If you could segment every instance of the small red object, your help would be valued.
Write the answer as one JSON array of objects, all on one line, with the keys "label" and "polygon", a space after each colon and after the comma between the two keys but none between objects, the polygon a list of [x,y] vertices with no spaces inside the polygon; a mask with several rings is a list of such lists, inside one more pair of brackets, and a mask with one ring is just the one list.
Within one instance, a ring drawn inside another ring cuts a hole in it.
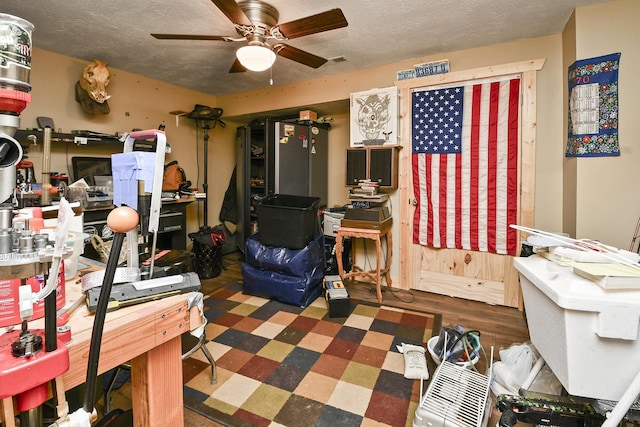
[{"label": "small red object", "polygon": [[62,342],[66,345],[67,344],[71,341],[72,336],[71,329],[69,326],[58,326],[57,329],[57,334],[58,340]]}]

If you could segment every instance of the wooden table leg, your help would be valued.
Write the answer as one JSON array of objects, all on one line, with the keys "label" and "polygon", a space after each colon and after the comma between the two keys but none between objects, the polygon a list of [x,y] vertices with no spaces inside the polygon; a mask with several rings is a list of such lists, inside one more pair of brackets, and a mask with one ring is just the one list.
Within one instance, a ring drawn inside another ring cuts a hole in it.
[{"label": "wooden table leg", "polygon": [[9,397],[2,400],[2,411],[4,422],[5,427],[16,427],[15,421],[15,417],[13,405],[13,397]]},{"label": "wooden table leg", "polygon": [[167,426],[184,427],[181,343],[181,336],[177,336],[141,355],[132,360],[132,404],[134,416],[134,427],[148,427]]},{"label": "wooden table leg", "polygon": [[390,230],[386,234],[386,241],[387,251],[385,263],[385,278],[387,285],[387,287],[391,287],[392,281],[389,271],[390,271],[392,251],[393,244],[392,243],[392,234]]},{"label": "wooden table leg", "polygon": [[336,237],[335,250],[335,254],[337,262],[338,272],[339,276],[340,274],[341,279],[344,279],[344,272],[342,259],[343,241],[343,237],[339,232]]},{"label": "wooden table leg", "polygon": [[376,250],[376,289],[378,301],[380,303],[382,303],[381,280],[381,241],[379,233],[375,238]]}]

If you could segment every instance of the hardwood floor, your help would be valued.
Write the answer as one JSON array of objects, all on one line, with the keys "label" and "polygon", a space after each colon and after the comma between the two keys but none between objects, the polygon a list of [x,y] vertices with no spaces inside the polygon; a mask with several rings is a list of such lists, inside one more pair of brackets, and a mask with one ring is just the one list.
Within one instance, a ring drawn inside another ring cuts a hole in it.
[{"label": "hardwood floor", "polygon": [[[409,291],[394,289],[390,290],[383,286],[383,301],[385,305],[442,314],[442,325],[460,325],[467,329],[478,329],[481,333],[481,342],[488,352],[493,345],[495,355],[494,360],[498,359],[498,351],[515,343],[522,343],[529,340],[529,334],[525,319],[524,312],[514,308],[490,305],[483,303],[413,290]],[[226,270],[217,278],[202,281],[202,292],[206,294],[226,284],[242,281],[242,276],[240,270],[242,260],[240,251],[225,255]],[[349,281],[346,286],[350,296],[354,299],[377,302],[374,286],[366,283]]]}]

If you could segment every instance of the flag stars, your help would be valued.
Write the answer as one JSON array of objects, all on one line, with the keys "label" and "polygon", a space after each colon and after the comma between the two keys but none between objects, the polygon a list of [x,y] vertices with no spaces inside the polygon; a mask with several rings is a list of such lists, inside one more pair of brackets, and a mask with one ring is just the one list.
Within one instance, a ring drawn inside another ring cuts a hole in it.
[{"label": "flag stars", "polygon": [[461,128],[463,91],[458,88],[445,88],[447,89],[427,90],[414,92],[412,97],[415,101],[413,109],[413,131],[416,151],[420,153],[438,153],[447,154],[460,152],[461,142],[461,134],[459,130]]}]

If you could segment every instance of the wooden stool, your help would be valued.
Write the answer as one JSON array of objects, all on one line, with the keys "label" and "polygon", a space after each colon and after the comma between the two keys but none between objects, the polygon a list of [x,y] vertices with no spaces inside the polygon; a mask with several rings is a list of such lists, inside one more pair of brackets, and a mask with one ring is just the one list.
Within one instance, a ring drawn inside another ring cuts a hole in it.
[{"label": "wooden stool", "polygon": [[[389,288],[392,281],[389,275],[390,263],[392,251],[392,243],[391,220],[386,224],[379,229],[369,228],[341,227],[337,230],[335,249],[339,275],[343,280],[351,278],[363,277],[375,283],[376,287],[378,302],[382,302],[381,280],[383,275]],[[352,268],[351,272],[345,273],[343,267],[342,259],[343,241],[344,237],[371,239],[375,241],[376,247],[376,270],[365,271],[356,266],[355,255],[355,244],[352,244]],[[381,266],[382,257],[381,240],[386,235],[386,243],[387,249],[386,258],[384,262],[384,267]]]}]

